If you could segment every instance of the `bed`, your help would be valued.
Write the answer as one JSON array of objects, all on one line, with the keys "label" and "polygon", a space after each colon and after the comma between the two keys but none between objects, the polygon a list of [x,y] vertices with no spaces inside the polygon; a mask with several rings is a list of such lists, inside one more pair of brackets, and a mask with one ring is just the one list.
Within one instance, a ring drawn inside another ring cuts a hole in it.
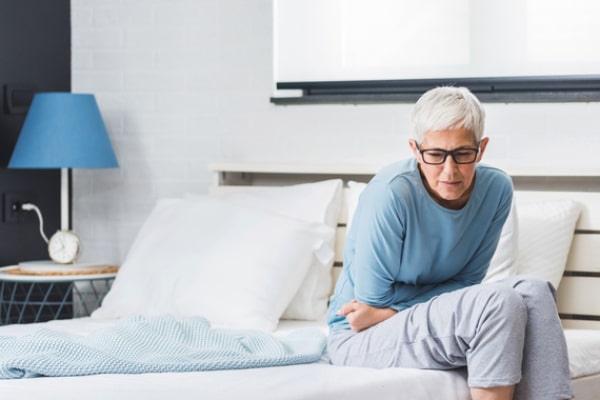
[{"label": "bed", "polygon": [[[330,166],[324,167],[219,164],[211,166],[215,180],[208,196],[191,193],[176,199],[162,199],[141,229],[113,285],[100,308],[89,317],[32,324],[1,326],[0,336],[15,338],[25,337],[41,327],[85,337],[113,327],[131,316],[143,315],[153,319],[169,313],[182,320],[200,315],[209,319],[215,328],[238,331],[251,328],[277,338],[286,338],[299,331],[328,333],[324,321],[324,309],[340,268],[344,237],[361,190],[376,168]],[[514,175],[517,189],[515,206],[503,233],[488,279],[493,280],[517,273],[528,273],[548,279],[559,287],[559,308],[569,348],[571,374],[577,399],[600,399],[600,276],[600,192],[591,178],[570,178],[554,180]],[[54,396],[63,399],[121,399],[207,398],[212,399],[362,399],[368,397],[380,399],[469,399],[464,370],[438,371],[336,367],[328,364],[326,354],[311,362],[269,367],[186,372],[114,373],[79,376],[0,380],[0,393],[5,398],[36,399]],[[551,181],[554,190],[540,190],[540,184]],[[207,267],[191,268],[200,259]],[[180,227],[174,235],[167,227]],[[225,297],[233,287],[236,293]]]}]

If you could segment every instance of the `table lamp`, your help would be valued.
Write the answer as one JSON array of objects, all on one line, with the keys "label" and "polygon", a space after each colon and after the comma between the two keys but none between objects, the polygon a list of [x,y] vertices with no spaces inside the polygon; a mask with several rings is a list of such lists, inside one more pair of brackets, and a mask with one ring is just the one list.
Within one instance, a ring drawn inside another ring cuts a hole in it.
[{"label": "table lamp", "polygon": [[61,231],[71,230],[70,211],[70,169],[75,168],[110,168],[119,167],[94,95],[59,92],[38,93],[34,96],[19,137],[8,166],[10,168],[43,169],[61,169]]}]

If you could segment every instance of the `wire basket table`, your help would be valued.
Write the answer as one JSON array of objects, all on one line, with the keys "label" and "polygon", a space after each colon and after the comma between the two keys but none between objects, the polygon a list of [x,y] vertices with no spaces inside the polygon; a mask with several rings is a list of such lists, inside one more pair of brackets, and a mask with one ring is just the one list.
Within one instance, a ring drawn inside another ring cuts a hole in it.
[{"label": "wire basket table", "polygon": [[100,305],[116,276],[116,272],[76,274],[68,275],[29,275],[12,273],[16,267],[0,267],[0,325],[23,323],[39,322],[57,319],[66,319],[87,316]]}]

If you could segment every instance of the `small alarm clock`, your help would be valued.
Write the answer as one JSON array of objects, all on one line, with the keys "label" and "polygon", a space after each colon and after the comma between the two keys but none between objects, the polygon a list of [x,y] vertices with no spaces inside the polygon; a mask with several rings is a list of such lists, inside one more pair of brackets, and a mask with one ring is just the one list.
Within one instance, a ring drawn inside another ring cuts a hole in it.
[{"label": "small alarm clock", "polygon": [[67,230],[59,230],[53,235],[52,235],[48,242],[48,249],[49,257],[55,262],[61,264],[70,264],[75,262],[80,252],[80,239],[73,231]]}]

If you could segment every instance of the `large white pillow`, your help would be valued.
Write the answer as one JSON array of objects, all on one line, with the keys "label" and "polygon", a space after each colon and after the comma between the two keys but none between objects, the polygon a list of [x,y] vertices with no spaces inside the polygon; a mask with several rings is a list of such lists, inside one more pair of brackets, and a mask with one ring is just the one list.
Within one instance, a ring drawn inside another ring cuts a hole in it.
[{"label": "large white pillow", "polygon": [[[514,200],[513,205],[502,230],[498,246],[493,256],[483,282],[490,282],[500,280],[510,276],[516,275],[517,271],[518,243],[518,215]],[[347,199],[348,211],[347,226],[349,231],[351,226],[353,217],[361,194],[367,184],[362,182],[348,181],[348,195]]]},{"label": "large white pillow", "polygon": [[[335,230],[337,226],[342,205],[342,193],[343,181],[339,179],[330,179],[317,182],[275,187],[260,187],[227,194],[222,197],[237,204],[269,211],[311,222],[323,223]],[[325,315],[331,286],[331,270],[333,263],[333,259],[327,264],[316,262],[310,266],[303,283],[282,315],[282,319],[313,320],[319,320]],[[334,248],[334,240],[332,236],[328,244]]]},{"label": "large white pillow", "polygon": [[179,317],[204,316],[218,327],[271,330],[275,328],[283,312],[300,286],[309,268],[314,264],[327,265],[332,262],[333,252],[328,244],[334,233],[332,228],[320,223],[311,223],[251,207],[246,207],[223,200],[205,197],[159,201],[141,229],[132,246],[111,289],[100,307],[91,315],[96,318],[123,317],[138,314],[149,316],[167,314]]},{"label": "large white pillow", "polygon": [[338,224],[341,207],[343,181],[339,178],[315,182],[283,186],[267,186],[248,187],[243,190],[223,194],[219,196],[235,203],[285,215],[311,222],[319,222],[335,228]]},{"label": "large white pillow", "polygon": [[519,202],[517,196],[517,205],[519,217],[519,241],[518,274],[532,276],[550,281],[557,289],[563,275],[577,220],[581,211],[579,204],[572,200],[553,200],[530,202]]}]

